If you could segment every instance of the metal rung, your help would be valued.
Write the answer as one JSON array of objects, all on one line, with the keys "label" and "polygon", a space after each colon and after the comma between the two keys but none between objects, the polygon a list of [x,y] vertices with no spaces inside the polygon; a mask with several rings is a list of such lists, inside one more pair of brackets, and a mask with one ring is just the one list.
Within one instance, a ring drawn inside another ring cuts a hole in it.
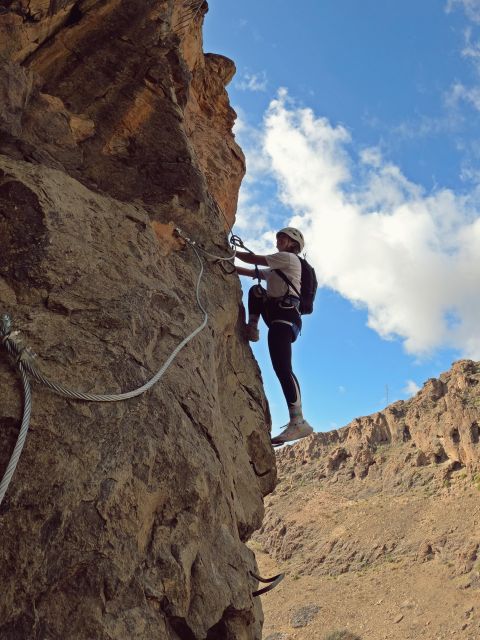
[{"label": "metal rung", "polygon": [[285,575],[284,573],[279,574],[270,578],[265,579],[257,575],[250,571],[250,575],[255,579],[263,583],[269,583],[268,586],[253,592],[251,596],[255,597],[272,590],[284,579]]}]

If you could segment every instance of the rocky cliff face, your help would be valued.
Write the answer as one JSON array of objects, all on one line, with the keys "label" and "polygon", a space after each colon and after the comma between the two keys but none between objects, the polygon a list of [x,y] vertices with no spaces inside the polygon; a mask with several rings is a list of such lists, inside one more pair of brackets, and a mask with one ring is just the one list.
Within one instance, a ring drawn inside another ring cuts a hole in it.
[{"label": "rocky cliff face", "polygon": [[[11,315],[26,341],[39,355],[37,366],[50,378],[84,391],[117,392],[136,388],[155,373],[177,345],[202,322],[194,291],[200,266],[194,253],[173,238],[170,220],[212,253],[226,255],[225,228],[233,221],[239,184],[244,172],[244,158],[230,131],[235,117],[224,89],[234,72],[233,63],[222,56],[202,53],[201,26],[207,3],[175,0],[6,0],[0,10],[0,311]],[[122,403],[87,403],[67,400],[35,384],[31,428],[24,451],[0,511],[1,559],[0,636],[2,640],[37,639],[260,639],[262,614],[258,599],[253,600],[255,559],[245,544],[264,517],[262,499],[275,484],[275,462],[269,441],[269,417],[258,369],[239,331],[241,298],[238,280],[209,263],[200,291],[209,314],[209,324],[179,355],[159,383],[144,395]],[[3,350],[0,362],[0,477],[11,456],[22,411],[21,388]]]},{"label": "rocky cliff face", "polygon": [[279,482],[274,493],[266,498],[266,516],[256,541],[278,564],[267,568],[273,572],[285,571],[296,586],[288,591],[281,585],[266,602],[266,632],[275,631],[290,639],[293,615],[305,605],[315,605],[320,612],[301,635],[306,640],[324,638],[326,633],[346,629],[370,640],[434,639],[452,637],[474,640],[479,637],[480,541],[479,529],[480,499],[480,445],[479,441],[480,405],[480,363],[460,360],[438,379],[430,379],[416,396],[407,402],[396,402],[377,414],[357,419],[341,430],[316,434],[277,453]]}]

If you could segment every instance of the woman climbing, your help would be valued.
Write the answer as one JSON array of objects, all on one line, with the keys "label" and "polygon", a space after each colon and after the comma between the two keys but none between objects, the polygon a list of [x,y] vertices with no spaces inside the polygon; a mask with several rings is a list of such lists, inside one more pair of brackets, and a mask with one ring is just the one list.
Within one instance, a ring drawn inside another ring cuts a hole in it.
[{"label": "woman climbing", "polygon": [[[305,437],[313,433],[313,429],[303,417],[300,389],[297,379],[292,370],[292,343],[296,340],[302,325],[301,315],[299,311],[302,267],[298,255],[304,248],[304,236],[298,229],[287,227],[279,231],[276,236],[277,253],[266,256],[237,251],[236,257],[246,263],[256,265],[255,269],[237,267],[237,272],[241,275],[263,278],[267,284],[266,290],[260,285],[255,285],[249,290],[248,303],[249,318],[245,330],[247,339],[253,342],[259,341],[258,321],[261,315],[268,327],[268,345],[273,368],[280,382],[288,407],[290,420],[279,435],[272,439],[272,444],[278,445]],[[258,271],[258,266],[269,267]]]}]

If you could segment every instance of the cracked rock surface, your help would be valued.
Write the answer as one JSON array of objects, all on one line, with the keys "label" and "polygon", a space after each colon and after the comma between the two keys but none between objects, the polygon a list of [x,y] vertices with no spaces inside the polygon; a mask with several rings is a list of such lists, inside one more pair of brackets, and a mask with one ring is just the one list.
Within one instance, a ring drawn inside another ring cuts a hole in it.
[{"label": "cracked rock surface", "polygon": [[[225,232],[233,220],[245,160],[230,131],[235,117],[224,88],[234,73],[234,64],[223,56],[203,53],[201,31],[206,2],[194,13],[180,0],[58,0],[5,2],[0,15],[0,313],[10,313],[25,342],[38,354],[37,367],[49,378],[74,389],[98,393],[126,391],[139,386],[154,375],[177,345],[203,321],[194,295],[200,265],[192,249],[172,239],[175,225],[215,254],[226,255]],[[179,354],[157,386],[140,397],[122,403],[90,403],[67,400],[35,383],[31,425],[24,451],[0,511],[1,553],[0,637],[5,640],[217,639],[260,639],[262,612],[249,571],[257,572],[255,557],[245,544],[263,520],[263,497],[275,487],[275,460],[269,441],[270,418],[259,371],[241,332],[243,318],[239,280],[209,262],[199,292],[209,314],[208,325]],[[5,469],[17,437],[22,410],[21,388],[14,368],[3,352],[0,361],[0,475]]]}]

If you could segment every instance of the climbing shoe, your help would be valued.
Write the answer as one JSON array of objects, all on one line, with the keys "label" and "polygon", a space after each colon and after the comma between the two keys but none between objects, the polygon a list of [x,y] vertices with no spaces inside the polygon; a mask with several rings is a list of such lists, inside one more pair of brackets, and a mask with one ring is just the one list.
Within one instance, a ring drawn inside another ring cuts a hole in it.
[{"label": "climbing shoe", "polygon": [[249,342],[258,342],[259,340],[259,328],[251,324],[246,324],[245,329],[245,336]]},{"label": "climbing shoe", "polygon": [[296,421],[290,422],[278,436],[274,437],[271,441],[273,445],[277,445],[307,437],[313,433],[313,429],[306,420],[302,419]]}]

